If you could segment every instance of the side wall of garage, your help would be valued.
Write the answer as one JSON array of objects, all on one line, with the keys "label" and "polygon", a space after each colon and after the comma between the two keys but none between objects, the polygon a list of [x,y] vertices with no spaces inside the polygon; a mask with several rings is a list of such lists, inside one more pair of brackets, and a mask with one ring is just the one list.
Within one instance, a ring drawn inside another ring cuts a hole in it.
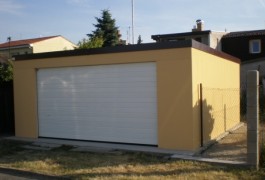
[{"label": "side wall of garage", "polygon": [[203,51],[196,49],[192,49],[192,67],[193,111],[193,116],[194,148],[199,148],[201,141],[201,131],[200,127],[201,123],[200,112],[200,84],[202,84],[203,106],[203,137],[204,143],[214,139],[219,135],[230,129],[236,125],[240,122],[240,60],[229,56],[223,58],[219,56],[207,53]]},{"label": "side wall of garage", "polygon": [[192,122],[192,105],[191,62],[191,48],[172,48],[170,49],[156,50],[114,53],[108,54],[102,54],[71,56],[52,58],[17,61],[14,62],[14,75],[15,111],[15,124],[16,136],[20,137],[39,138],[38,125],[37,88],[37,80],[36,76],[38,69],[47,68],[71,67],[101,65],[118,64],[134,63],[149,62],[155,62],[157,69],[157,89],[158,137],[158,146],[161,148],[183,150],[193,150],[193,135],[191,126]]}]

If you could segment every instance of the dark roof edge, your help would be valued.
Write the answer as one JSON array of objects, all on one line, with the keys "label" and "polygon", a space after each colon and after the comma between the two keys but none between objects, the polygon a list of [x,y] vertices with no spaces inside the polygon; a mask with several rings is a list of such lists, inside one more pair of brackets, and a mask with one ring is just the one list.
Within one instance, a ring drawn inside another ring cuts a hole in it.
[{"label": "dark roof edge", "polygon": [[31,60],[35,59],[54,58],[58,57],[75,56],[91,55],[100,54],[120,53],[125,52],[141,51],[154,50],[165,49],[180,48],[184,48],[193,46],[191,41],[181,41],[179,42],[173,42],[153,43],[149,43],[133,45],[126,45],[111,47],[98,48],[86,49],[80,49],[64,51],[49,52],[43,53],[30,54],[20,55],[14,56],[15,60]]},{"label": "dark roof edge", "polygon": [[61,51],[42,53],[32,54],[20,55],[14,56],[14,57],[16,61],[38,59],[53,58],[72,56],[80,56],[87,55],[106,54],[115,53],[130,52],[139,51],[158,50],[163,49],[184,48],[191,47],[197,49],[207,52],[214,55],[219,56],[232,61],[235,62],[240,63],[239,59],[222,52],[217,51],[209,47],[194,40],[188,40],[184,41],[170,42],[150,43],[134,45],[119,46],[111,47],[100,48],[86,49],[81,49],[65,51]]},{"label": "dark roof edge", "polygon": [[181,37],[185,36],[198,35],[210,34],[213,31],[209,30],[205,30],[203,31],[199,31],[189,32],[175,33],[167,34],[163,34],[151,35],[151,38],[154,40],[156,40],[162,37],[163,38],[168,38]]}]

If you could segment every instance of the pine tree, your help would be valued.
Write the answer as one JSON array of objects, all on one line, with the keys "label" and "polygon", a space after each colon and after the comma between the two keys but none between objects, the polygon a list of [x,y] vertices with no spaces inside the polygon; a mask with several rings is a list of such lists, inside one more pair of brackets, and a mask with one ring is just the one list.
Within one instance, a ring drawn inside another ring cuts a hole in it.
[{"label": "pine tree", "polygon": [[103,47],[111,46],[115,46],[119,44],[120,44],[120,36],[118,28],[115,24],[115,19],[113,19],[109,11],[107,10],[103,10],[102,12],[102,16],[101,18],[97,18],[96,16],[97,24],[94,24],[94,25],[96,29],[94,32],[93,30],[91,34],[88,34],[89,38],[92,39],[96,38],[96,37],[104,39],[103,40]]}]

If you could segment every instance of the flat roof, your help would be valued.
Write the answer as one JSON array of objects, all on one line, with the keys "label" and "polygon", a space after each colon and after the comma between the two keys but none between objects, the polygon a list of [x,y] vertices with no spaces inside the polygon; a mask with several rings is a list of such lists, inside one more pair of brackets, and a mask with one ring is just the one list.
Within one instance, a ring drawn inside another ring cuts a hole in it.
[{"label": "flat roof", "polygon": [[172,38],[183,37],[190,36],[203,35],[207,35],[211,33],[211,31],[209,30],[205,30],[203,31],[199,31],[189,32],[177,33],[165,34],[161,34],[153,35],[150,37],[154,40],[156,40],[160,38]]},{"label": "flat roof", "polygon": [[198,42],[194,40],[187,40],[183,41],[164,42],[154,43],[149,43],[133,45],[124,45],[112,47],[97,48],[87,49],[80,49],[63,51],[49,52],[43,53],[29,54],[13,56],[16,61],[27,60],[39,59],[52,58],[60,57],[77,56],[91,55],[100,54],[121,53],[126,52],[145,51],[152,50],[168,49],[179,48],[189,48],[187,47],[193,48],[224,58],[237,63],[240,63],[240,59],[237,58],[223,52],[213,49],[208,46]]}]

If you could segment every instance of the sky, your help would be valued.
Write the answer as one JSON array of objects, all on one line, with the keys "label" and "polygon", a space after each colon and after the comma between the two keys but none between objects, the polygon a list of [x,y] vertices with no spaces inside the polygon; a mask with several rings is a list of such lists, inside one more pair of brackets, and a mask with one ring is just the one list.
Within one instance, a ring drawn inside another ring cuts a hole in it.
[{"label": "sky", "polygon": [[[109,10],[116,22],[122,35],[122,39],[126,40],[132,43],[132,35],[131,31],[132,23],[132,0],[0,0],[0,43],[6,42],[9,36],[14,40],[33,38],[57,35],[61,35],[67,39],[75,43],[86,37],[86,34],[90,33],[96,28],[92,25],[96,23],[95,17],[101,17],[102,10]],[[265,29],[265,0],[133,0],[134,4],[134,41],[136,42],[140,34],[144,43],[155,42],[151,39],[151,35],[173,33],[190,32],[194,25],[197,19],[202,19],[205,23],[205,30],[222,31],[239,31],[261,29]]]}]

